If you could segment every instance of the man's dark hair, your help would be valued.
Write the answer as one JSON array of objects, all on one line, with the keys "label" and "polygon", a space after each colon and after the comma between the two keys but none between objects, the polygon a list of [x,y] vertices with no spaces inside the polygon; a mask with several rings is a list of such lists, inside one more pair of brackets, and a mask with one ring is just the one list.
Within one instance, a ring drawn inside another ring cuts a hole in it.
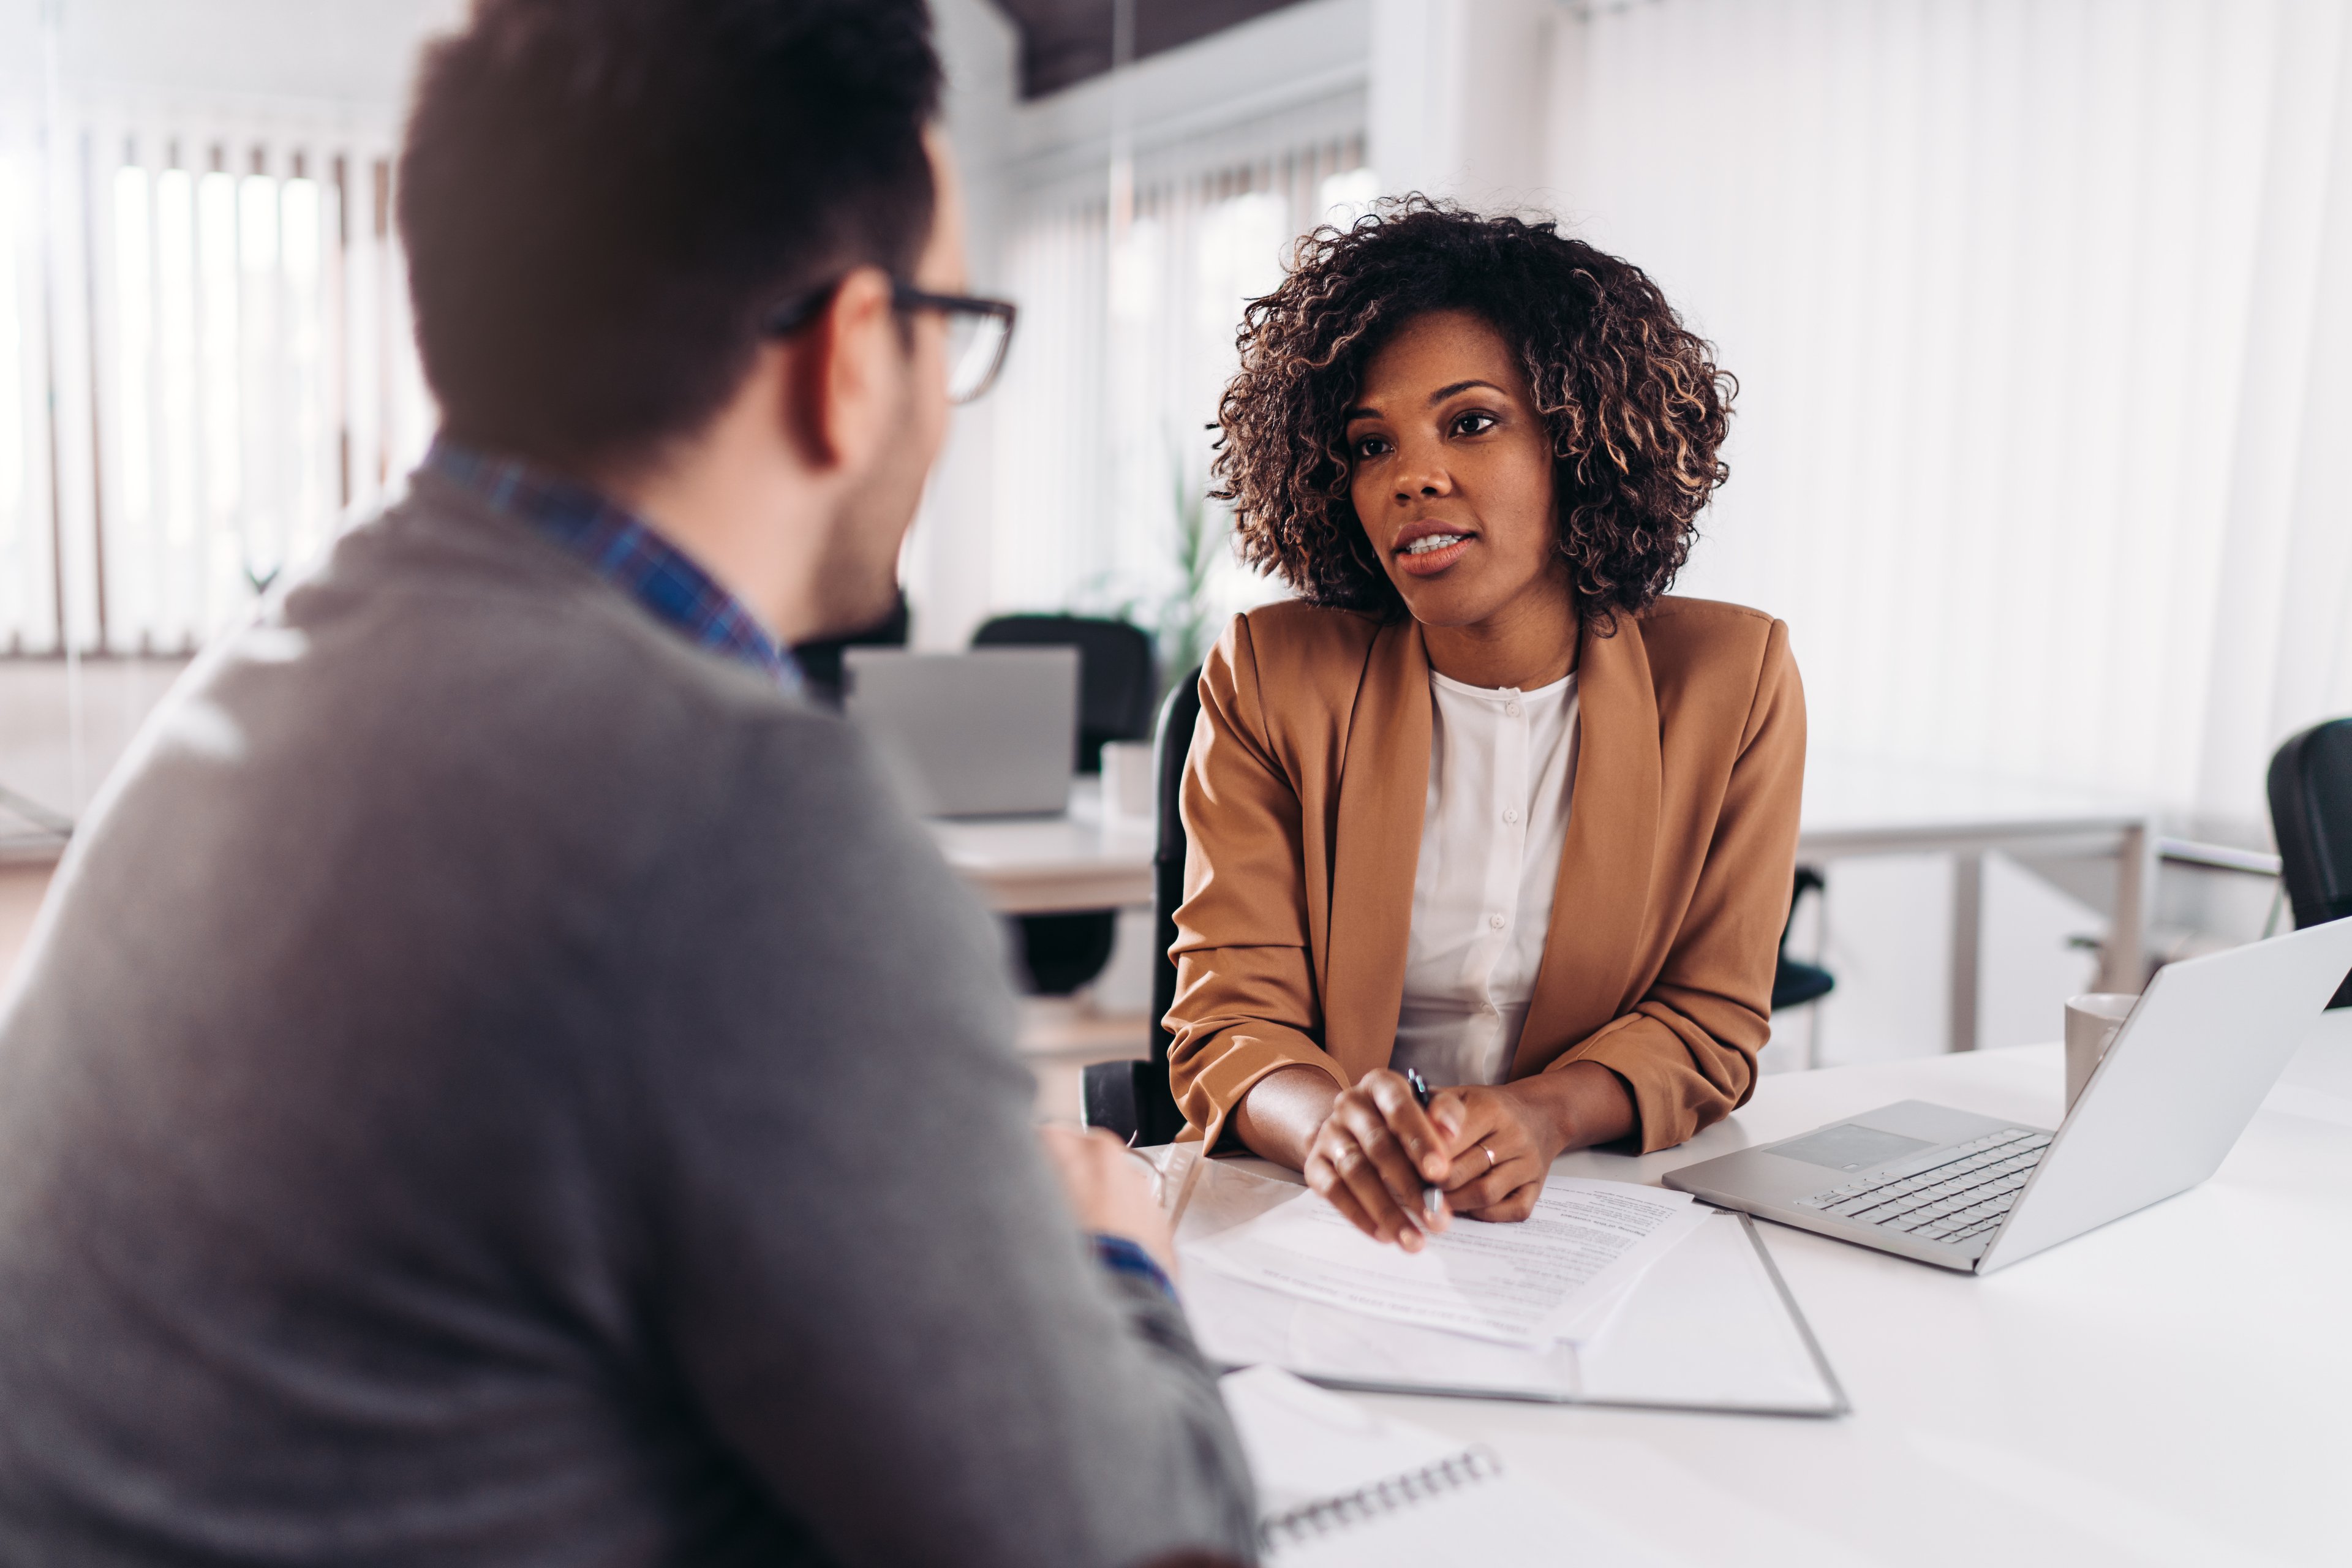
[{"label": "man's dark hair", "polygon": [[782,300],[863,264],[908,277],[929,237],[936,198],[922,132],[938,110],[941,77],[924,0],[478,0],[467,28],[428,48],[399,167],[398,206],[424,368],[453,437],[562,466],[639,458],[715,416],[748,369],[765,315]]}]

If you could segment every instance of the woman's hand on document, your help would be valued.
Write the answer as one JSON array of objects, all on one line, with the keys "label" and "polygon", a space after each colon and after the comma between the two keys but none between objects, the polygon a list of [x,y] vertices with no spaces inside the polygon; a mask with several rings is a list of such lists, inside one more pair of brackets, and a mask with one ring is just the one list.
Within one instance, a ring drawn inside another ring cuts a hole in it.
[{"label": "woman's hand on document", "polygon": [[1458,1091],[1444,1090],[1434,1095],[1425,1114],[1402,1074],[1384,1068],[1366,1074],[1356,1085],[1339,1093],[1313,1138],[1301,1169],[1308,1184],[1367,1235],[1416,1252],[1446,1222],[1444,1205],[1432,1215],[1423,1208],[1423,1184],[1447,1186],[1454,1169],[1449,1152],[1460,1147],[1465,1110]]},{"label": "woman's hand on document", "polygon": [[1452,1173],[1446,1183],[1448,1208],[1454,1213],[1489,1222],[1518,1222],[1530,1216],[1555,1159],[1564,1151],[1618,1141],[1636,1130],[1637,1114],[1630,1091],[1612,1070],[1597,1062],[1581,1061],[1494,1087],[1465,1087],[1444,1091],[1460,1098],[1466,1116],[1452,1152]]},{"label": "woman's hand on document", "polygon": [[1529,1217],[1553,1161],[1569,1142],[1549,1106],[1534,1102],[1517,1084],[1494,1087],[1463,1087],[1445,1091],[1460,1098],[1465,1110],[1462,1131],[1453,1150],[1452,1172],[1445,1184],[1447,1206],[1454,1213],[1487,1222],[1517,1222]]},{"label": "woman's hand on document", "polygon": [[[1580,1060],[1505,1085],[1439,1089],[1423,1113],[1402,1075],[1385,1068],[1370,1073],[1343,1091],[1329,1075],[1307,1066],[1283,1068],[1258,1080],[1234,1110],[1234,1125],[1245,1145],[1263,1156],[1300,1170],[1309,1185],[1365,1234],[1416,1252],[1454,1214],[1486,1221],[1519,1221],[1529,1217],[1553,1160],[1565,1150],[1616,1141],[1637,1130],[1637,1116],[1631,1092],[1610,1068]],[[1424,1180],[1441,1187],[1445,1197],[1436,1215],[1427,1215],[1421,1196]]]},{"label": "woman's hand on document", "polygon": [[1176,1272],[1172,1234],[1149,1167],[1108,1131],[1050,1124],[1038,1128],[1041,1142],[1060,1180],[1080,1228],[1088,1233],[1128,1238],[1141,1247],[1171,1279]]}]

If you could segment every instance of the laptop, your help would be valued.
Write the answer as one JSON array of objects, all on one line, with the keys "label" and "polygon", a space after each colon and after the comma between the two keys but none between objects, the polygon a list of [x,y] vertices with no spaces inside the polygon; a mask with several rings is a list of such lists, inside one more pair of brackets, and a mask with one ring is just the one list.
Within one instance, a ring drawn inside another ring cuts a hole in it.
[{"label": "laptop", "polygon": [[2161,969],[2133,1009],[2068,1115],[2055,1132],[1916,1100],[1895,1104],[1789,1139],[1666,1173],[1664,1184],[1727,1207],[1947,1268],[1987,1274],[2185,1190],[2213,1173],[2352,966],[2352,917]]},{"label": "laptop", "polygon": [[1075,647],[1002,647],[962,653],[919,653],[894,648],[851,647],[844,650],[845,711],[872,742],[919,816],[950,817],[1061,814],[1068,808],[1077,736],[1079,654]]}]

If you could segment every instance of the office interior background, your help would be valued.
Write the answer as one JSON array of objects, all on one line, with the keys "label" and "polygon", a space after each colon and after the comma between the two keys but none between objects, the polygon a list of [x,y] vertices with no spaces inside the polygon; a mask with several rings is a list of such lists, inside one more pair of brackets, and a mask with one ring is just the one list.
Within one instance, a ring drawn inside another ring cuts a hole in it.
[{"label": "office interior background", "polygon": [[[1207,479],[1214,411],[1244,302],[1273,287],[1295,237],[1407,189],[1550,216],[1648,270],[1739,380],[1730,470],[1679,591],[1757,605],[1788,620],[1807,685],[1813,754],[1900,780],[1979,779],[2146,805],[2161,826],[2151,959],[2246,941],[2279,922],[2263,775],[2281,739],[2352,707],[2352,509],[2342,482],[2352,377],[2352,6],[2316,0],[932,0],[951,77],[947,121],[970,188],[975,288],[1018,300],[1023,315],[1003,384],[959,418],[903,565],[915,647],[957,649],[988,616],[1026,609],[1123,616],[1147,628],[1172,676],[1234,611],[1280,594],[1234,563]],[[456,0],[0,0],[0,971],[23,938],[64,837],[186,659],[398,490],[435,423],[410,343],[390,186],[404,95],[419,42],[458,15]],[[1940,851],[1836,860],[1790,940],[1838,976],[1831,996],[1781,1024],[1768,1067],[1927,1054],[1949,1045],[1953,921],[1981,921],[1977,1038],[1987,1046],[2055,1038],[2064,996],[2089,988],[2113,900],[2110,859],[1989,856],[1978,897]],[[1032,1011],[1044,1048],[1140,1039],[1150,921],[1125,919],[1111,965],[1078,998]]]}]

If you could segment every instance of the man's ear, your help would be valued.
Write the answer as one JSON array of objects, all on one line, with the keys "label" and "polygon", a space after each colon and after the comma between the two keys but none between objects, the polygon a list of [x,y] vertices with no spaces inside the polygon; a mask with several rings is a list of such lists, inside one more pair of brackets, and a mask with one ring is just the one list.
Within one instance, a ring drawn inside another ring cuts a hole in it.
[{"label": "man's ear", "polygon": [[859,471],[871,464],[898,415],[904,355],[892,303],[891,281],[881,269],[866,266],[847,273],[825,307],[803,331],[793,373],[793,432],[811,467],[820,469]]}]

